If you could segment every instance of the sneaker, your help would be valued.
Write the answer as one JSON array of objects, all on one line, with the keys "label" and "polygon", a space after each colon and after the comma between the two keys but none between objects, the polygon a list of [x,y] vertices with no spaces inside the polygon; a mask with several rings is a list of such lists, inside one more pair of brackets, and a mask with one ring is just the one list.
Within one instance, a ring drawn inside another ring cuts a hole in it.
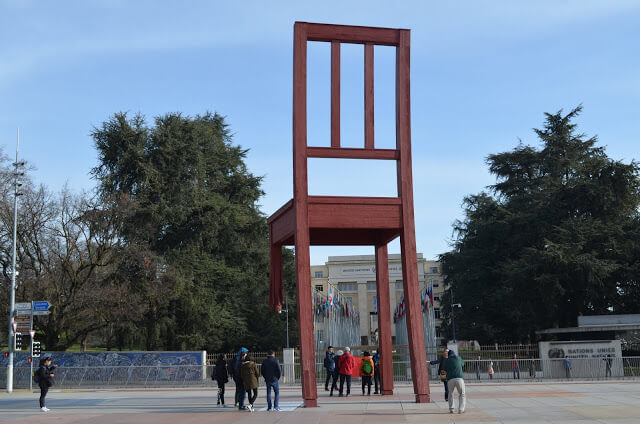
[{"label": "sneaker", "polygon": [[464,410],[459,410],[458,413],[461,414],[465,412]]},{"label": "sneaker", "polygon": [[449,413],[452,414],[454,413],[454,409],[449,409]]},{"label": "sneaker", "polygon": [[235,407],[239,407],[239,403],[237,401],[235,404]]},{"label": "sneaker", "polygon": [[329,396],[332,396],[330,397],[334,396],[333,393],[334,392],[330,392]]},{"label": "sneaker", "polygon": [[274,410],[271,408],[267,408],[267,410],[265,411],[270,412]]},{"label": "sneaker", "polygon": [[45,407],[41,407],[40,410],[42,412],[48,412],[51,410]]},{"label": "sneaker", "polygon": [[342,397],[343,397],[343,394],[341,393],[337,396]]},{"label": "sneaker", "polygon": [[278,407],[276,407],[275,406],[274,411],[280,411],[282,410]]},{"label": "sneaker", "polygon": [[251,403],[248,407],[248,408],[250,412],[254,412],[254,407]]}]

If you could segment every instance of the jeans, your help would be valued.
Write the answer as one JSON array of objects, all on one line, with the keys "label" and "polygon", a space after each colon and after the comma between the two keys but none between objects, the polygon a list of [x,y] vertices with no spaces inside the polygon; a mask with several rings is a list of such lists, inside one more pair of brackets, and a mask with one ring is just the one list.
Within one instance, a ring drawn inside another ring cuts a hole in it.
[{"label": "jeans", "polygon": [[367,394],[370,395],[371,393],[372,380],[372,376],[363,376],[362,379],[362,393],[364,396],[365,392],[365,387],[368,389]]},{"label": "jeans", "polygon": [[340,387],[339,391],[340,395],[342,395],[345,381],[346,379],[347,385],[347,390],[346,394],[348,395],[350,394],[351,382],[352,376],[350,375],[340,374]]},{"label": "jeans", "polygon": [[225,387],[225,383],[218,382],[217,405],[218,404],[224,405],[224,399]]},{"label": "jeans", "polygon": [[454,378],[449,380],[448,381],[449,397],[448,402],[449,406],[449,410],[452,411],[453,409],[454,395],[454,391],[457,390],[459,394],[459,404],[458,408],[459,412],[464,412],[466,404],[465,385],[463,378]]},{"label": "jeans", "polygon": [[45,407],[45,399],[48,392],[49,388],[46,384],[41,384],[40,387],[41,393],[39,401],[40,408]]},{"label": "jeans", "polygon": [[513,378],[516,379],[520,379],[520,372],[519,368],[513,368]]},{"label": "jeans", "polygon": [[375,393],[382,392],[381,384],[380,369],[377,365],[374,369],[374,379],[375,389]]},{"label": "jeans", "polygon": [[253,406],[254,403],[257,397],[257,392],[258,392],[257,388],[255,389],[249,389],[248,392],[248,398],[249,404]]},{"label": "jeans", "polygon": [[276,380],[273,382],[266,382],[267,400],[268,411],[272,409],[271,393],[271,389],[273,388],[274,394],[274,400],[273,407],[275,408],[279,408],[279,382],[280,381]]},{"label": "jeans", "polygon": [[240,381],[235,381],[236,387],[236,396],[235,398],[237,404],[238,402],[239,407],[243,407],[246,394],[243,383]]},{"label": "jeans", "polygon": [[448,384],[446,380],[442,381],[444,386],[445,395],[444,393],[445,400],[446,402],[449,398],[449,391]]}]

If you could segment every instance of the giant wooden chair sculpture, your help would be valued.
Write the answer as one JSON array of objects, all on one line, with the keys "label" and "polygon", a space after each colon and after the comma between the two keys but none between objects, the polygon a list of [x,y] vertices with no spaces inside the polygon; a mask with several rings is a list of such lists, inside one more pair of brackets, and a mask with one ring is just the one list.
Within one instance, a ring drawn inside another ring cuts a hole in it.
[{"label": "giant wooden chair sculpture", "polygon": [[[378,314],[383,394],[393,394],[393,375],[391,341],[391,315],[387,243],[399,236],[401,240],[401,251],[411,367],[416,402],[430,402],[419,290],[414,218],[410,130],[410,30],[317,24],[296,22],[294,28],[293,115],[293,142],[294,198],[269,217],[271,251],[270,280],[270,307],[280,311],[284,296],[282,277],[282,245],[295,245],[297,276],[297,302],[300,339],[303,399],[307,407],[317,406],[317,394],[311,296],[310,265],[310,245],[375,245],[378,302],[380,306]],[[307,159],[311,158],[346,158],[395,160],[397,164],[398,197],[346,197],[308,196]],[[363,148],[341,148],[340,143],[340,43],[364,44],[365,58],[364,68],[365,78],[365,142]],[[331,42],[331,147],[307,147],[307,41]],[[396,46],[396,149],[376,149],[374,144],[373,59],[374,45]]]}]

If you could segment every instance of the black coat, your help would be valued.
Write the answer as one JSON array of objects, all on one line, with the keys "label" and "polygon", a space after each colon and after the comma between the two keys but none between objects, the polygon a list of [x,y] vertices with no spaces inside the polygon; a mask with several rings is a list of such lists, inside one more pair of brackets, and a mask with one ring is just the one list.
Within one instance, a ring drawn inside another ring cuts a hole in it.
[{"label": "black coat", "polygon": [[217,360],[214,367],[213,371],[212,378],[220,383],[227,383],[229,380],[229,374],[228,365],[226,360]]},{"label": "black coat", "polygon": [[281,375],[281,369],[279,361],[275,357],[267,356],[261,365],[261,369],[260,373],[264,378],[265,382],[270,383],[274,382],[280,379]]},{"label": "black coat", "polygon": [[38,376],[38,385],[41,387],[51,387],[53,384],[53,380],[52,371],[55,368],[50,368],[44,365],[40,365],[40,366],[36,372]]}]

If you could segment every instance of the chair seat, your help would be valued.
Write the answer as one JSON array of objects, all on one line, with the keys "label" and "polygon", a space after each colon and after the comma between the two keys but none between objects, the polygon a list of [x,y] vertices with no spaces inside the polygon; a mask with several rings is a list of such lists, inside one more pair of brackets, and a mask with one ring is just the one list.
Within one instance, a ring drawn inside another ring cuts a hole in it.
[{"label": "chair seat", "polygon": [[[312,196],[308,196],[308,214],[310,238],[310,245],[376,245],[388,242],[399,236],[402,225],[401,198],[377,197]],[[272,243],[287,245],[295,245],[295,206],[293,198],[284,205],[268,219],[272,235]]]}]

